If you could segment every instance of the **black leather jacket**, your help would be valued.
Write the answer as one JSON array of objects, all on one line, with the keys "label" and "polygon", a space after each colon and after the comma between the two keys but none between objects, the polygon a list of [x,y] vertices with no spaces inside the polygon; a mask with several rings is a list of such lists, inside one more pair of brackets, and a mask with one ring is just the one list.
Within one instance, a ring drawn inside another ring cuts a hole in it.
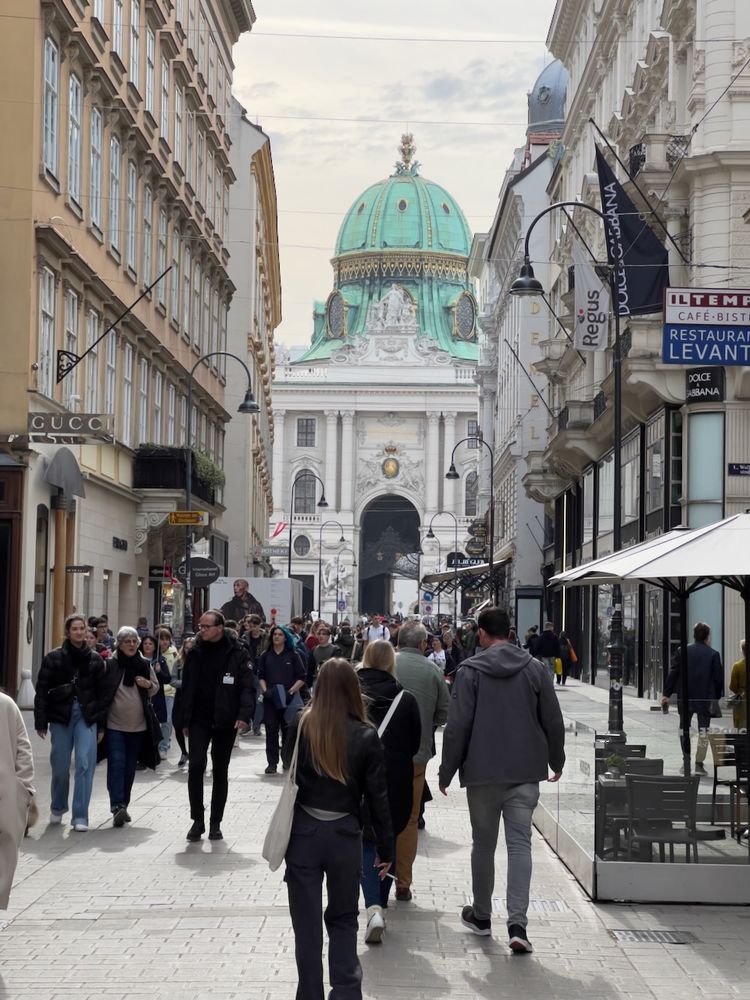
[{"label": "black leather jacket", "polygon": [[66,639],[61,646],[50,651],[43,659],[37,680],[34,707],[35,730],[46,733],[49,723],[69,724],[74,698],[78,698],[82,714],[87,725],[97,724],[98,729],[103,730],[108,702],[105,663],[96,651],[87,648],[79,650],[77,657],[75,647]]},{"label": "black leather jacket", "polygon": [[[351,716],[347,719],[347,780],[345,784],[315,770],[303,730],[301,734],[296,777],[298,786],[297,804],[334,812],[344,812],[354,815],[362,822],[362,801],[364,797],[375,836],[379,859],[390,862],[393,858],[393,835],[387,790],[384,751],[376,730],[371,726]],[[282,758],[285,768],[290,765],[297,733],[300,715],[292,724],[282,752]]]},{"label": "black leather jacket", "polygon": [[[250,668],[248,650],[234,637],[225,632],[223,639],[225,658],[215,691],[213,726],[217,728],[231,728],[236,721],[242,721],[249,725],[255,711],[255,697],[252,672]],[[181,701],[182,723],[188,729],[193,719],[196,692],[198,685],[198,673],[201,669],[203,658],[203,644],[199,639],[186,657],[182,675]]]}]

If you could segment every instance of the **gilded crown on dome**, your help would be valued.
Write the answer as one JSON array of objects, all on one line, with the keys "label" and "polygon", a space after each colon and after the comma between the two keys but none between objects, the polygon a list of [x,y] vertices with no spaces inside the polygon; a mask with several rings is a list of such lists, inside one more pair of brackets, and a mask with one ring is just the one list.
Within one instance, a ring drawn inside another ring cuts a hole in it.
[{"label": "gilded crown on dome", "polygon": [[413,133],[404,133],[401,138],[401,142],[398,148],[402,160],[396,162],[395,167],[395,171],[396,175],[400,175],[409,174],[413,176],[418,176],[421,164],[417,161],[413,159],[417,148],[414,142]]}]

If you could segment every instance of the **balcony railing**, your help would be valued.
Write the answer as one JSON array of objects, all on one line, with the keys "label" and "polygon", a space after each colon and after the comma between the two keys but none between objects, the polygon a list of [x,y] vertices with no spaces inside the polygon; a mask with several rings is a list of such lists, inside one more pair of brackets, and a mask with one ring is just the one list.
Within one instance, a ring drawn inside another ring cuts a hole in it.
[{"label": "balcony railing", "polygon": [[[186,449],[167,447],[144,447],[136,449],[133,474],[133,489],[151,489],[185,491],[185,463]],[[197,478],[194,460],[191,489],[193,495],[211,505],[216,504],[216,491],[212,486]]]}]

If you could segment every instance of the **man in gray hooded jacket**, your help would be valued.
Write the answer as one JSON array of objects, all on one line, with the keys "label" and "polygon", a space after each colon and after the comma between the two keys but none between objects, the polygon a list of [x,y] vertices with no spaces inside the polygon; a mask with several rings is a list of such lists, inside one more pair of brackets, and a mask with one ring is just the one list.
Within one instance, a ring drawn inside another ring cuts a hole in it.
[{"label": "man in gray hooded jacket", "polygon": [[563,719],[549,674],[540,662],[508,640],[510,621],[505,610],[487,607],[478,617],[480,651],[462,663],[453,685],[447,725],[444,734],[439,780],[440,790],[444,795],[457,770],[462,788],[466,787],[473,836],[472,857],[473,905],[463,907],[461,921],[477,935],[491,934],[491,900],[494,887],[494,858],[501,815],[504,821],[508,859],[507,906],[510,947],[515,952],[532,952],[526,932],[531,874],[531,821],[539,796],[539,781],[558,781],[565,763]]}]

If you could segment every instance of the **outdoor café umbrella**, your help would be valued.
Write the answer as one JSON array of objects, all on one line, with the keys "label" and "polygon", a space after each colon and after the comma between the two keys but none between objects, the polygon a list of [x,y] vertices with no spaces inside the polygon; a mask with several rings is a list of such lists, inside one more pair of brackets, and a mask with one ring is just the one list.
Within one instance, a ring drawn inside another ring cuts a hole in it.
[{"label": "outdoor caf\u00e9 umbrella", "polygon": [[[750,513],[742,513],[694,530],[679,528],[640,544],[571,569],[552,578],[552,585],[592,585],[630,579],[659,586],[675,595],[679,602],[681,634],[681,702],[686,709],[689,701],[689,683],[687,667],[687,605],[690,594],[716,583],[739,592],[744,602],[745,637],[750,641]],[[690,774],[690,743],[689,728],[683,727],[683,747],[685,774]],[[750,759],[750,727],[746,727],[748,755]],[[682,719],[686,725],[688,713],[683,710]]]}]

